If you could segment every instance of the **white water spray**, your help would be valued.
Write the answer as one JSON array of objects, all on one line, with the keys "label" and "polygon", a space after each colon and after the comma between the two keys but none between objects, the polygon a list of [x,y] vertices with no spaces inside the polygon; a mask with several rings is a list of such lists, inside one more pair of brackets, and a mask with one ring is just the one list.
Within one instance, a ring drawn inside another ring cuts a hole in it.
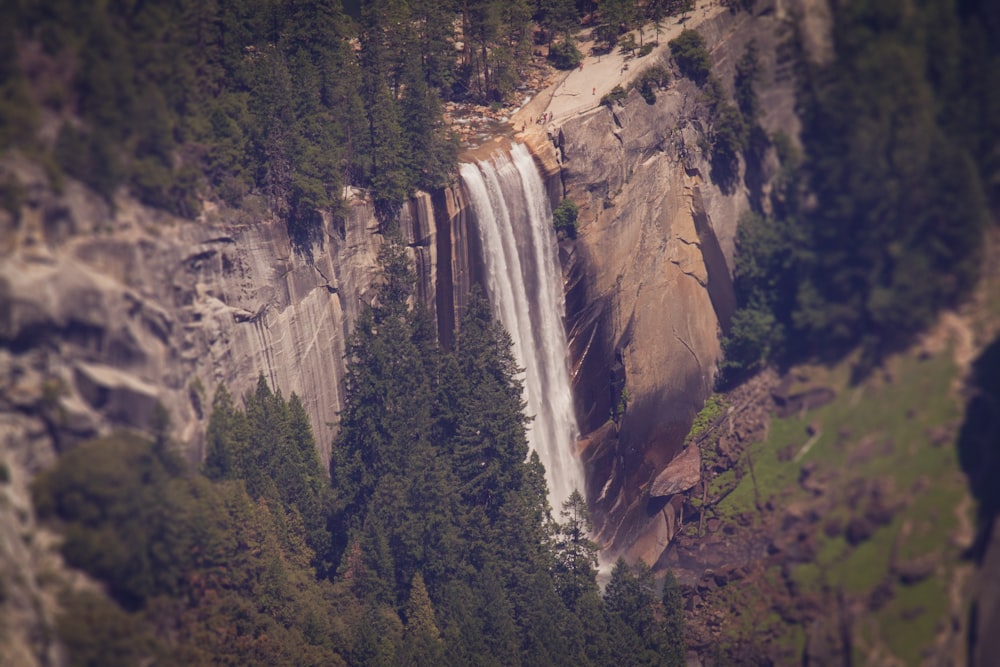
[{"label": "white water spray", "polygon": [[578,429],[575,418],[568,371],[567,348],[563,319],[565,310],[561,269],[558,262],[556,237],[552,224],[551,209],[544,185],[529,151],[522,144],[514,144],[509,155],[497,152],[489,161],[460,165],[460,175],[468,192],[483,251],[487,291],[495,314],[512,336],[514,357],[524,370],[525,399],[528,415],[534,418],[528,427],[529,444],[538,454],[546,469],[550,501],[555,517],[575,487],[584,493],[584,476],[575,448]]}]

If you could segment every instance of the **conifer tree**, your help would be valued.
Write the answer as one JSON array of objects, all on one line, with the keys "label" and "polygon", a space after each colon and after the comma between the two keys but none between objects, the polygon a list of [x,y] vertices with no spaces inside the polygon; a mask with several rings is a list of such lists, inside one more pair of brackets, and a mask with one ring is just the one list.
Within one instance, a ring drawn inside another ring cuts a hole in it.
[{"label": "conifer tree", "polygon": [[571,37],[574,30],[578,28],[579,20],[575,0],[541,0],[538,4],[538,11],[537,16],[542,27],[548,31],[548,42],[550,46],[554,40],[561,36],[565,41]]},{"label": "conifer tree", "polygon": [[279,531],[287,544],[303,541],[314,555],[313,566],[325,573],[331,566],[331,538],[327,523],[331,502],[330,480],[320,463],[308,417],[300,400],[294,393],[287,404],[279,392],[272,392],[264,376],[260,374],[256,390],[244,397],[245,411],[236,409],[225,386],[220,384],[213,401],[213,411],[209,421],[206,460],[203,469],[207,477],[214,480],[237,479],[243,480],[250,495],[255,499],[265,498],[283,519]]},{"label": "conifer tree", "polygon": [[477,291],[469,299],[456,344],[456,355],[459,367],[472,389],[467,406],[462,406],[455,451],[462,494],[470,504],[483,507],[490,519],[497,518],[499,508],[506,499],[506,490],[520,487],[519,473],[528,453],[521,382],[514,377],[518,370],[511,350],[513,342],[500,324],[494,321],[487,302]]},{"label": "conifer tree", "polygon": [[566,605],[571,609],[576,609],[580,599],[597,592],[596,576],[598,545],[589,538],[592,528],[589,511],[583,498],[578,490],[574,490],[570,497],[564,502],[560,514],[564,521],[559,525],[556,540],[556,556],[554,572],[557,587]]},{"label": "conifer tree", "polygon": [[663,584],[662,609],[662,629],[663,645],[662,654],[665,659],[664,664],[668,667],[683,667],[685,662],[684,620],[683,600],[679,585],[672,571],[668,570],[665,576]]},{"label": "conifer tree", "polygon": [[231,479],[233,472],[233,456],[236,425],[236,415],[231,396],[224,383],[220,383],[217,388],[213,400],[213,407],[206,434],[206,457],[203,469],[205,474],[209,479],[216,480]]},{"label": "conifer tree", "polygon": [[443,663],[444,655],[444,646],[441,640],[441,634],[435,620],[435,613],[422,576],[419,570],[414,576],[405,614],[406,628],[400,654],[402,664],[411,665],[415,667],[437,667]]},{"label": "conifer tree", "polygon": [[428,191],[446,186],[456,166],[457,143],[444,126],[441,114],[441,104],[437,93],[426,81],[418,61],[414,61],[405,68],[403,78],[404,83],[402,98],[400,103],[404,135],[409,149],[409,180],[417,187]]},{"label": "conifer tree", "polygon": [[362,84],[361,89],[368,122],[368,141],[367,152],[370,157],[368,173],[377,214],[385,228],[394,220],[412,187],[407,168],[402,117],[397,96],[400,80],[393,54],[399,53],[398,44],[391,43],[401,25],[405,25],[403,6],[392,0],[374,0],[363,4],[360,29]]},{"label": "conifer tree", "polygon": [[653,606],[656,601],[654,595],[654,582],[651,570],[640,560],[634,571],[626,563],[623,558],[619,558],[612,571],[610,580],[605,590],[604,598],[609,618],[609,627],[613,640],[613,652],[620,657],[628,664],[647,664],[656,646],[652,639],[654,621]]},{"label": "conifer tree", "polygon": [[431,431],[429,397],[430,384],[418,352],[413,343],[408,302],[415,279],[404,249],[398,239],[390,238],[380,252],[379,259],[382,270],[382,283],[376,291],[375,304],[362,312],[349,345],[349,358],[346,378],[347,394],[338,434],[332,451],[331,470],[347,527],[359,527],[366,507],[381,477],[391,474],[401,477],[407,473],[406,465],[414,444],[429,437]]},{"label": "conifer tree", "polygon": [[483,629],[486,634],[490,653],[494,656],[510,655],[513,662],[520,662],[519,651],[522,633],[516,618],[516,609],[510,598],[508,587],[503,585],[504,581],[501,570],[495,562],[489,562],[480,570],[477,580],[478,585],[476,590],[480,597],[480,615],[483,620]]},{"label": "conifer tree", "polygon": [[414,30],[411,52],[418,52],[420,56],[419,60],[427,85],[446,98],[450,94],[455,80],[455,18],[457,14],[456,2],[452,0],[412,0],[410,4],[411,8],[411,20]]}]

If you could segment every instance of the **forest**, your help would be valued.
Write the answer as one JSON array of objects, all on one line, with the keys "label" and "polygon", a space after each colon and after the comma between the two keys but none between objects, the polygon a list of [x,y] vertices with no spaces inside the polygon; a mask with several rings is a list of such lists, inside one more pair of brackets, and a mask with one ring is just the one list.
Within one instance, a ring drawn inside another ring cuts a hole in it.
[{"label": "forest", "polygon": [[102,583],[110,597],[85,590],[67,594],[57,630],[73,665],[293,664],[298,665],[684,665],[683,622],[679,586],[671,575],[657,581],[648,567],[616,563],[602,595],[597,582],[598,546],[589,539],[590,517],[583,496],[575,492],[552,521],[542,464],[528,449],[521,388],[509,338],[480,296],[473,295],[452,352],[439,348],[427,313],[409,305],[414,277],[403,246],[390,241],[381,255],[383,277],[375,306],[365,310],[352,337],[345,410],[328,472],[320,463],[308,418],[297,395],[286,399],[261,376],[255,391],[238,402],[220,385],[212,402],[206,461],[200,470],[189,469],[170,442],[169,420],[159,417],[153,438],[122,432],[74,448],[35,481],[34,492],[38,516],[61,528],[64,558]]},{"label": "forest", "polygon": [[[444,125],[440,109],[444,99],[496,104],[511,100],[539,38],[570,46],[584,14],[599,23],[609,49],[627,29],[691,7],[689,2],[658,0],[640,6],[631,0],[602,3],[599,15],[595,2],[566,0],[378,1],[361,3],[349,16],[339,2],[258,0],[141,3],[117,0],[92,7],[66,0],[4,3],[0,70],[0,150],[17,147],[45,164],[55,185],[64,175],[80,179],[109,199],[123,186],[144,203],[186,217],[196,217],[206,200],[284,220],[301,244],[315,240],[320,215],[339,215],[345,185],[367,188],[383,222],[391,221],[413,189],[434,190],[454,179],[458,144]],[[50,117],[59,123],[53,137],[40,139],[38,129]]]},{"label": "forest", "polygon": [[[771,137],[783,165],[767,211],[760,205],[740,222],[735,266],[736,288],[741,307],[734,316],[725,346],[728,383],[736,382],[769,363],[785,364],[804,359],[837,359],[859,346],[863,354],[857,370],[864,374],[887,354],[903,348],[945,308],[961,303],[975,285],[979,274],[984,231],[1000,210],[1000,46],[988,35],[997,18],[986,2],[858,0],[837,9],[834,30],[835,61],[825,66],[802,63],[798,94],[803,124],[800,152],[786,136]],[[748,85],[736,86],[748,128],[754,128],[753,113],[747,113],[753,90],[752,76]],[[754,147],[747,141],[747,162],[752,165]],[[752,73],[747,61],[739,72]]]}]

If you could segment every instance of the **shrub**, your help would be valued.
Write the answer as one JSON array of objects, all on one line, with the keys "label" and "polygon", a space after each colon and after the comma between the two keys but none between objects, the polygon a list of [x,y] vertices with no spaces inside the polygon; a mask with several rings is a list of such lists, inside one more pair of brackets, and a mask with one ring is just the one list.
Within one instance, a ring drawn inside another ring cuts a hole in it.
[{"label": "shrub", "polygon": [[759,59],[759,50],[755,40],[751,40],[747,45],[744,54],[737,63],[734,82],[735,90],[735,96],[739,109],[748,123],[752,123],[757,120],[761,112],[760,105],[754,87],[762,78],[762,74]]},{"label": "shrub", "polygon": [[670,73],[666,68],[658,65],[647,68],[642,73],[635,83],[635,87],[640,93],[648,104],[655,104],[656,96],[655,90],[658,88],[662,89],[668,86],[671,78]]},{"label": "shrub", "polygon": [[609,107],[609,109],[614,103],[622,101],[627,96],[625,89],[618,85],[616,85],[610,92],[601,98],[600,103]]},{"label": "shrub", "polygon": [[627,56],[634,56],[634,53],[638,46],[636,42],[635,37],[632,33],[627,33],[619,42],[619,54]]},{"label": "shrub", "polygon": [[768,361],[779,354],[785,348],[785,337],[784,328],[771,311],[765,307],[749,305],[739,309],[734,313],[729,334],[723,339],[724,361],[722,365],[725,383],[736,383],[764,367]]},{"label": "shrub", "polygon": [[549,60],[556,69],[565,70],[576,68],[583,59],[583,55],[572,41],[566,40],[551,46],[549,53]]},{"label": "shrub", "polygon": [[696,441],[719,417],[723,415],[727,405],[723,396],[714,392],[706,400],[702,408],[695,417],[685,442],[690,443]]},{"label": "shrub", "polygon": [[731,191],[735,184],[739,171],[738,155],[747,148],[749,134],[747,126],[742,115],[734,105],[723,102],[712,115],[712,128],[710,137],[712,148],[712,179],[717,182],[724,191]]},{"label": "shrub", "polygon": [[577,205],[571,199],[563,199],[553,212],[553,224],[557,232],[564,232],[571,238],[575,238],[577,230],[576,224],[579,212]]},{"label": "shrub", "polygon": [[653,51],[654,45],[652,42],[647,42],[641,46],[638,53],[638,57],[643,57],[647,55]]},{"label": "shrub", "polygon": [[678,37],[670,41],[669,45],[675,61],[683,74],[700,85],[707,81],[711,70],[711,58],[705,46],[704,40],[700,34],[693,30],[685,29]]}]

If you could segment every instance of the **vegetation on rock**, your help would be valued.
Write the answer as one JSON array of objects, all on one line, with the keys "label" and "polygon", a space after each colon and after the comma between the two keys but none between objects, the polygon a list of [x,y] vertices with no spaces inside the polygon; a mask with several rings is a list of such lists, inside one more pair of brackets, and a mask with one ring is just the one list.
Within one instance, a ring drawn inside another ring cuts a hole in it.
[{"label": "vegetation on rock", "polygon": [[616,103],[620,102],[626,98],[627,94],[624,88],[617,84],[612,90],[601,98],[600,103],[610,108]]},{"label": "vegetation on rock", "polygon": [[634,82],[633,86],[637,89],[648,104],[654,104],[656,100],[656,94],[657,90],[665,89],[669,86],[671,79],[670,72],[665,67],[658,65],[654,65],[645,69]]},{"label": "vegetation on rock", "polygon": [[564,232],[571,238],[575,238],[577,231],[577,220],[579,213],[579,208],[571,199],[563,199],[552,213],[553,224],[557,232]]},{"label": "vegetation on rock", "polygon": [[570,70],[576,68],[583,59],[583,55],[574,42],[570,40],[566,40],[558,43],[551,46],[549,52],[549,60],[556,69],[565,70]]},{"label": "vegetation on rock", "polygon": [[[757,417],[736,424],[724,422],[701,442],[707,491],[685,500],[686,526],[674,544],[684,559],[707,543],[715,545],[711,573],[677,571],[678,576],[699,577],[684,594],[694,602],[686,620],[692,644],[718,647],[718,660],[784,664],[804,659],[826,663],[872,655],[895,656],[904,664],[917,664],[933,652],[944,656],[964,641],[961,631],[937,623],[943,613],[964,619],[966,598],[957,593],[969,572],[962,553],[972,536],[972,504],[965,502],[966,483],[953,445],[961,409],[951,389],[957,370],[948,346],[936,354],[895,355],[886,362],[885,372],[852,383],[851,359],[832,366],[794,366],[780,392],[792,396],[827,387],[834,396],[828,404],[759,423],[756,438],[743,432]],[[765,406],[778,388],[765,382],[762,390]],[[742,406],[748,394],[733,396]],[[767,559],[747,556],[767,551]]]},{"label": "vegetation on rock", "polygon": [[711,57],[706,48],[704,38],[696,31],[686,28],[679,36],[669,42],[673,57],[683,75],[701,85],[705,84],[711,74]]}]

